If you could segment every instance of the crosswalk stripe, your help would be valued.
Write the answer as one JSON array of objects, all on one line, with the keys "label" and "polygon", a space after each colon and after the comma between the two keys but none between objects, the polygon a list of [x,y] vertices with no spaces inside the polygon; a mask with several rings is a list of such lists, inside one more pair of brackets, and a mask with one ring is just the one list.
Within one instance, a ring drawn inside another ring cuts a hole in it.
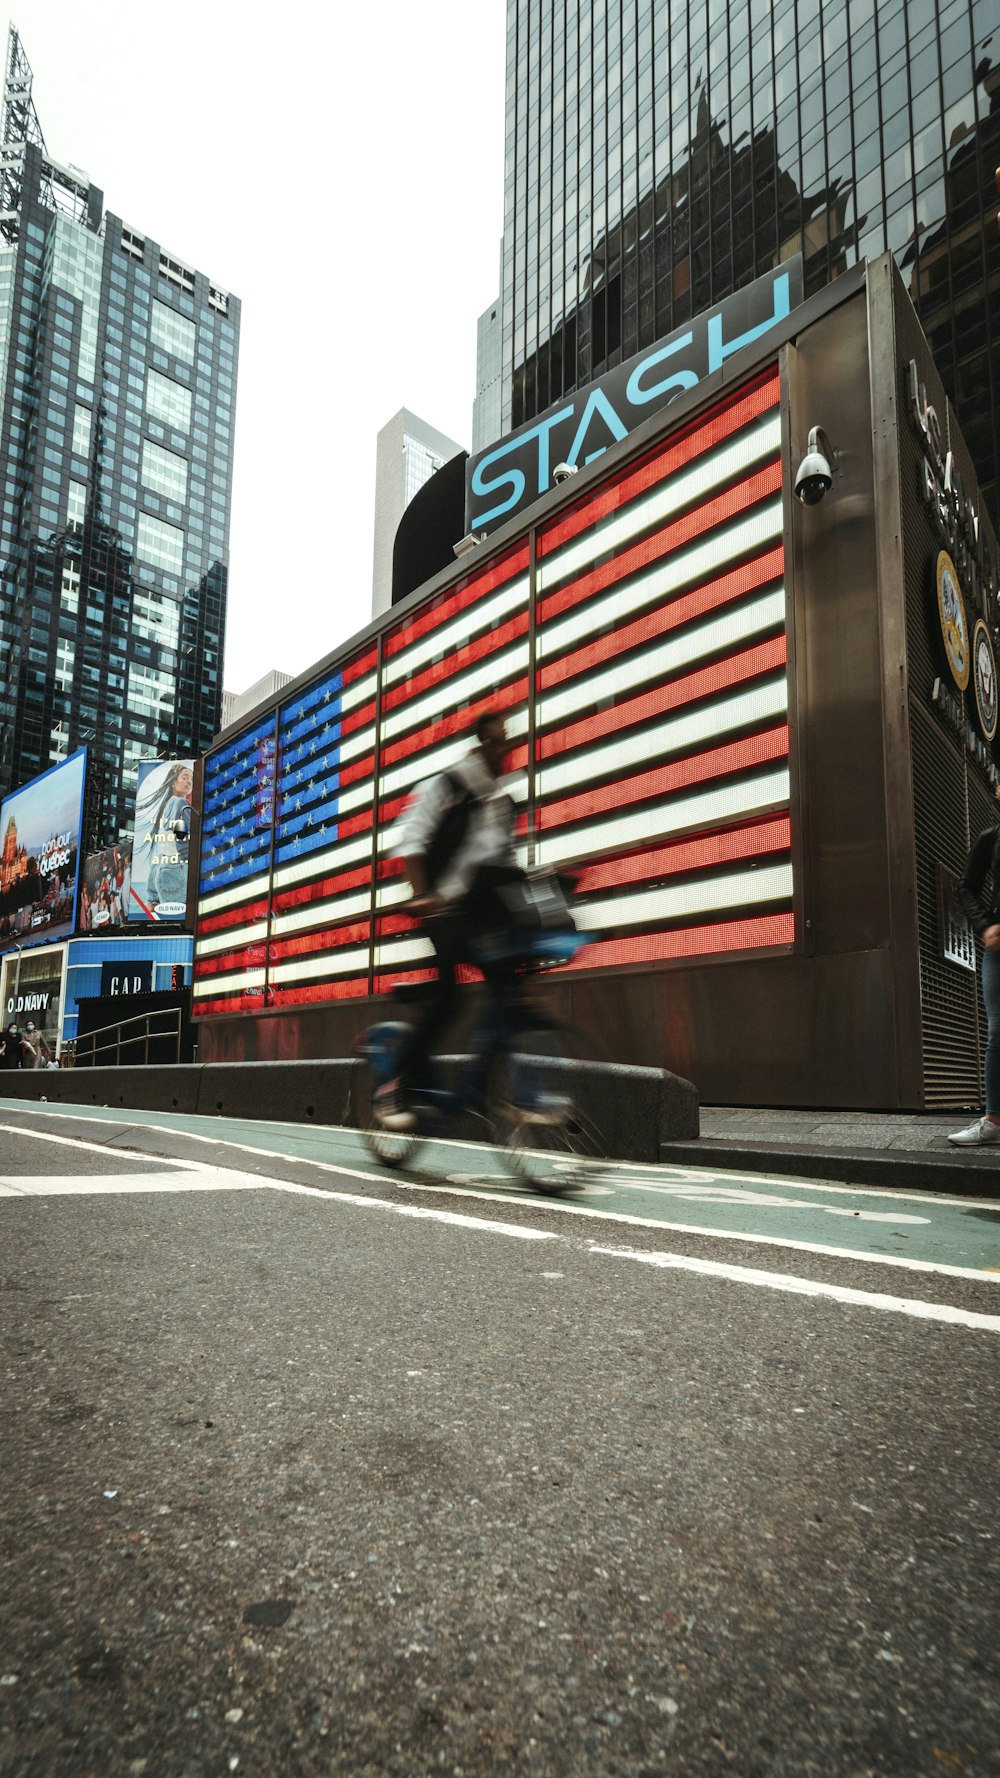
[{"label": "crosswalk stripe", "polygon": [[275,1183],[266,1179],[223,1169],[195,1170],[178,1170],[110,1175],[22,1176],[0,1175],[0,1198],[31,1198],[44,1196],[184,1192],[260,1189]]}]

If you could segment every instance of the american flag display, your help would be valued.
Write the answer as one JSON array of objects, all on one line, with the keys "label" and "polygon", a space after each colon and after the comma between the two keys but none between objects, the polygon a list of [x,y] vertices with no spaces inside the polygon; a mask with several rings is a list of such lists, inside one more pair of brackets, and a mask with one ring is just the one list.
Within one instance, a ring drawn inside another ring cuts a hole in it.
[{"label": "american flag display", "polygon": [[793,937],[781,444],[778,376],[772,373],[538,533],[536,587],[535,763],[532,810],[538,864],[581,866],[577,925],[600,935],[579,957],[579,967],[621,965],[790,944]]},{"label": "american flag display", "polygon": [[394,826],[414,785],[462,756],[477,715],[498,708],[506,714],[524,860],[572,868],[578,884],[577,924],[595,935],[573,968],[598,969],[791,945],[794,939],[779,381],[771,371],[735,393],[591,492],[526,538],[383,629],[378,638],[294,695],[271,718],[207,756],[194,978],[195,1016],[315,1003],[382,992],[393,982],[429,974],[430,947],[405,912],[407,890],[392,852]]}]

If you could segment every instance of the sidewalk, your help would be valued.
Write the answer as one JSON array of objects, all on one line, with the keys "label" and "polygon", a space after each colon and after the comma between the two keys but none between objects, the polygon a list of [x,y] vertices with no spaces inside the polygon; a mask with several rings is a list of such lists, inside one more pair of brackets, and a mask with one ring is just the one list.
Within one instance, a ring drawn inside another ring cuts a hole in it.
[{"label": "sidewalk", "polygon": [[665,1163],[709,1165],[729,1170],[782,1173],[807,1178],[828,1178],[900,1189],[926,1189],[955,1194],[1000,1197],[1000,1144],[985,1148],[959,1149],[948,1143],[947,1136],[972,1122],[972,1113],[845,1112],[700,1107],[700,1139],[662,1144],[660,1157]]}]

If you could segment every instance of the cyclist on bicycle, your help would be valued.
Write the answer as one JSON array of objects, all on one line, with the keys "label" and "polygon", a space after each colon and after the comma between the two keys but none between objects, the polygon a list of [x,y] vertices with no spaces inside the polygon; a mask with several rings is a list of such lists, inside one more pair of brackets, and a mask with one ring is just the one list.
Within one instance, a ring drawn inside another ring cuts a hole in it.
[{"label": "cyclist on bicycle", "polygon": [[501,1006],[515,991],[516,974],[509,959],[490,961],[483,953],[484,940],[510,920],[497,896],[497,885],[521,876],[514,859],[514,801],[500,783],[508,750],[504,714],[494,711],[482,714],[475,725],[475,745],[455,766],[419,784],[397,827],[395,851],[401,857],[413,894],[407,910],[420,918],[436,954],[437,972],[401,1060],[399,1075],[375,1092],[374,1116],[386,1129],[411,1130],[416,1120],[406,1101],[409,1083],[419,1074],[456,1009],[458,965],[473,963],[480,969]]}]

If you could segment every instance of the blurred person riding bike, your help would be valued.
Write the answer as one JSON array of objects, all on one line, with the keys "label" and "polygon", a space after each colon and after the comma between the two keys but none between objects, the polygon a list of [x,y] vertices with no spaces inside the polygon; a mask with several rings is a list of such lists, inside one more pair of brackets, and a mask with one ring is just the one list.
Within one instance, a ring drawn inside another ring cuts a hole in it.
[{"label": "blurred person riding bike", "polygon": [[387,1129],[410,1130],[416,1121],[406,1099],[412,1082],[419,1076],[456,1009],[459,966],[472,964],[483,973],[493,998],[493,1018],[482,1059],[484,1073],[492,1048],[501,1048],[509,1032],[518,995],[516,960],[495,940],[511,926],[511,916],[501,897],[503,888],[523,879],[514,851],[514,801],[501,782],[509,749],[504,714],[494,711],[482,714],[474,727],[475,745],[458,763],[418,785],[396,828],[394,852],[400,857],[413,894],[405,910],[418,917],[435,953],[438,979],[429,985],[400,1059],[399,1074],[379,1088],[374,1099],[375,1118]]}]

